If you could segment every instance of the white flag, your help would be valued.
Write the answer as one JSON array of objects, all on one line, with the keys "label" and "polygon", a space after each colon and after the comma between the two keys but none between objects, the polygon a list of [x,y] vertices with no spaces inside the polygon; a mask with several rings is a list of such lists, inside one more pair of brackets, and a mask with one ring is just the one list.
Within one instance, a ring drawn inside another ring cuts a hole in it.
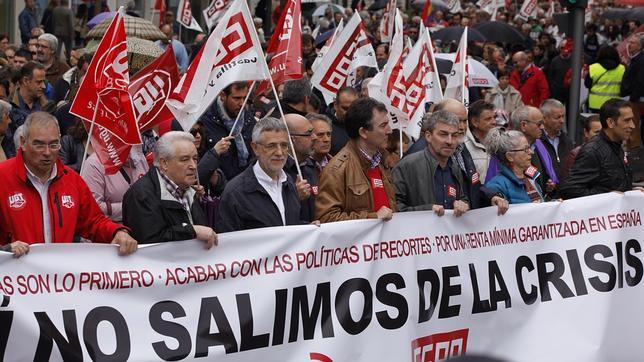
[{"label": "white flag", "polygon": [[389,101],[386,105],[388,104],[392,107],[391,111],[396,113],[400,112],[401,119],[405,120],[407,118],[406,105],[406,81],[403,72],[404,51],[405,45],[403,34],[403,30],[402,17],[396,8],[394,20],[394,31],[388,60],[383,69],[384,76],[380,85],[382,91],[386,96]]},{"label": "white flag", "polygon": [[[344,21],[345,20],[341,19],[338,25],[335,29],[332,35],[327,40],[324,45],[320,50],[317,55],[311,67],[314,73],[315,73],[319,66],[325,54],[327,53],[333,42],[341,32],[344,27]],[[318,26],[317,30],[319,28],[319,24]]]},{"label": "white flag", "polygon": [[459,0],[447,0],[447,5],[449,12],[453,14],[458,12],[462,12],[463,10],[461,7],[461,1]]},{"label": "white flag", "polygon": [[380,23],[380,29],[381,41],[385,43],[389,43],[390,42],[394,26],[394,21],[396,6],[396,0],[389,0],[387,4]]},{"label": "white flag", "polygon": [[268,79],[269,73],[265,58],[247,4],[245,0],[234,0],[230,7],[193,61],[168,100],[167,105],[181,125],[184,130],[188,130],[192,126],[226,86],[238,81],[244,81]]},{"label": "white flag", "polygon": [[467,60],[467,37],[468,27],[465,27],[461,38],[459,44],[451,71],[447,78],[447,83],[444,96],[446,98],[453,98],[463,103],[467,108],[469,105],[469,92],[468,90],[469,82]]},{"label": "white flag", "polygon": [[532,18],[536,18],[537,14],[538,2],[537,0],[525,0],[520,10],[518,15],[526,20],[532,17]]},{"label": "white flag", "polygon": [[403,58],[403,50],[404,44],[402,30],[402,19],[396,10],[394,17],[394,28],[390,50],[390,55],[384,69],[377,74],[368,85],[368,92],[369,96],[383,103],[388,110],[389,116],[390,128],[395,129],[403,130],[407,125],[409,119],[405,108],[406,86],[402,68]]},{"label": "white flag", "polygon": [[373,47],[368,38],[366,32],[362,23],[360,24],[361,30],[357,40],[357,47],[350,65],[350,71],[347,79],[346,84],[353,86],[356,82],[356,77],[357,69],[364,66],[377,68],[378,66]]},{"label": "white flag", "polygon": [[555,8],[554,1],[551,1],[550,4],[548,11],[546,13],[546,19],[550,19],[554,17],[555,12]]},{"label": "white flag", "polygon": [[427,103],[437,103],[442,101],[443,97],[441,89],[439,76],[436,66],[431,39],[428,30],[423,26],[421,26],[419,39],[403,62],[403,68],[404,76],[407,81],[406,98],[409,121],[405,131],[408,135],[414,139],[418,139],[420,135],[423,115],[424,115]]},{"label": "white flag", "polygon": [[[345,85],[351,69],[351,63],[354,62],[354,56],[356,52],[360,55],[374,50],[370,43],[361,40],[361,34],[365,34],[362,25],[362,21],[357,11],[347,23],[343,30],[336,36],[327,52],[325,53],[311,79],[312,85],[320,90],[324,97],[326,104],[332,103],[338,90]],[[364,59],[362,57],[358,57],[356,61]]]},{"label": "white flag", "polygon": [[408,120],[407,114],[391,106],[391,102],[387,96],[382,90],[381,85],[386,78],[384,71],[381,71],[376,74],[368,85],[368,96],[384,104],[388,110],[390,127],[393,129],[398,129],[406,127]]},{"label": "white flag", "polygon": [[228,8],[232,0],[212,0],[211,4],[203,11],[203,15],[209,30],[216,26],[216,25],[223,16]]}]

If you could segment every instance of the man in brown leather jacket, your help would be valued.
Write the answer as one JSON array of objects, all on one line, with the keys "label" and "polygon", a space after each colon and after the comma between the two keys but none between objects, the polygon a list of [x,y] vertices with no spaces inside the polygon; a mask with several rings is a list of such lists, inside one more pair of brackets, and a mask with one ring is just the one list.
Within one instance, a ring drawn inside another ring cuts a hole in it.
[{"label": "man in brown leather jacket", "polygon": [[326,166],[321,175],[319,191],[316,201],[316,218],[323,222],[328,222],[358,219],[376,218],[390,220],[396,207],[395,191],[393,187],[391,172],[381,161],[385,158],[384,151],[388,136],[392,131],[389,123],[387,110],[383,104],[371,98],[361,98],[352,104],[345,116],[346,130],[351,139]]}]

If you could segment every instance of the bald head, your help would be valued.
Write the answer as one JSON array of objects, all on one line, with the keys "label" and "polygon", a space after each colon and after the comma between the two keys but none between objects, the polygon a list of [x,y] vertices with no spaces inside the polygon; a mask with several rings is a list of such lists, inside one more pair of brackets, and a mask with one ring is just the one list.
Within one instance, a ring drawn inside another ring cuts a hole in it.
[{"label": "bald head", "polygon": [[301,115],[293,113],[289,113],[284,116],[289,132],[295,133],[299,133],[303,129],[305,133],[307,129],[310,125],[310,121],[305,117]]},{"label": "bald head", "polygon": [[467,121],[467,108],[460,102],[451,98],[447,98],[442,101],[435,107],[434,111],[443,110],[450,112],[457,116],[459,120],[463,120]]},{"label": "bald head", "polygon": [[165,24],[160,27],[161,32],[167,37],[167,41],[170,41],[174,35],[173,32],[172,26],[168,24]]},{"label": "bald head", "polygon": [[522,71],[526,69],[529,64],[528,56],[525,52],[521,51],[518,51],[520,52],[516,52],[512,57],[512,60],[517,70]]},{"label": "bald head", "polygon": [[312,123],[304,116],[292,113],[284,115],[284,118],[292,138],[294,150],[299,161],[302,162],[312,153],[313,129]]}]

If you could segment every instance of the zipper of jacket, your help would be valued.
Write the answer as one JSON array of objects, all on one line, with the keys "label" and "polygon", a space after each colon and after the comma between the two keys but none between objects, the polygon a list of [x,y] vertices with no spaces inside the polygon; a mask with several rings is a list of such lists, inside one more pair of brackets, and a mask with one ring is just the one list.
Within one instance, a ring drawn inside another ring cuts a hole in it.
[{"label": "zipper of jacket", "polygon": [[59,226],[61,229],[63,226],[63,224],[62,213],[57,191],[54,194],[54,203],[55,203],[58,214]]}]

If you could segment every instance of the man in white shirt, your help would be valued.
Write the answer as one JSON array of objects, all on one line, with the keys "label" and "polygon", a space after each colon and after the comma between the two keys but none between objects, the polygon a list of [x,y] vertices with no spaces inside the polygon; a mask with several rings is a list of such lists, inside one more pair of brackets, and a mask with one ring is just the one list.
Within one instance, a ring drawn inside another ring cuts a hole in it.
[{"label": "man in white shirt", "polygon": [[267,117],[257,122],[253,130],[251,146],[257,159],[256,163],[231,180],[227,185],[222,195],[219,211],[219,219],[216,225],[216,231],[221,232],[235,231],[266,227],[302,224],[300,217],[300,203],[294,182],[283,170],[288,157],[289,142],[286,126],[282,121],[272,117]]}]

